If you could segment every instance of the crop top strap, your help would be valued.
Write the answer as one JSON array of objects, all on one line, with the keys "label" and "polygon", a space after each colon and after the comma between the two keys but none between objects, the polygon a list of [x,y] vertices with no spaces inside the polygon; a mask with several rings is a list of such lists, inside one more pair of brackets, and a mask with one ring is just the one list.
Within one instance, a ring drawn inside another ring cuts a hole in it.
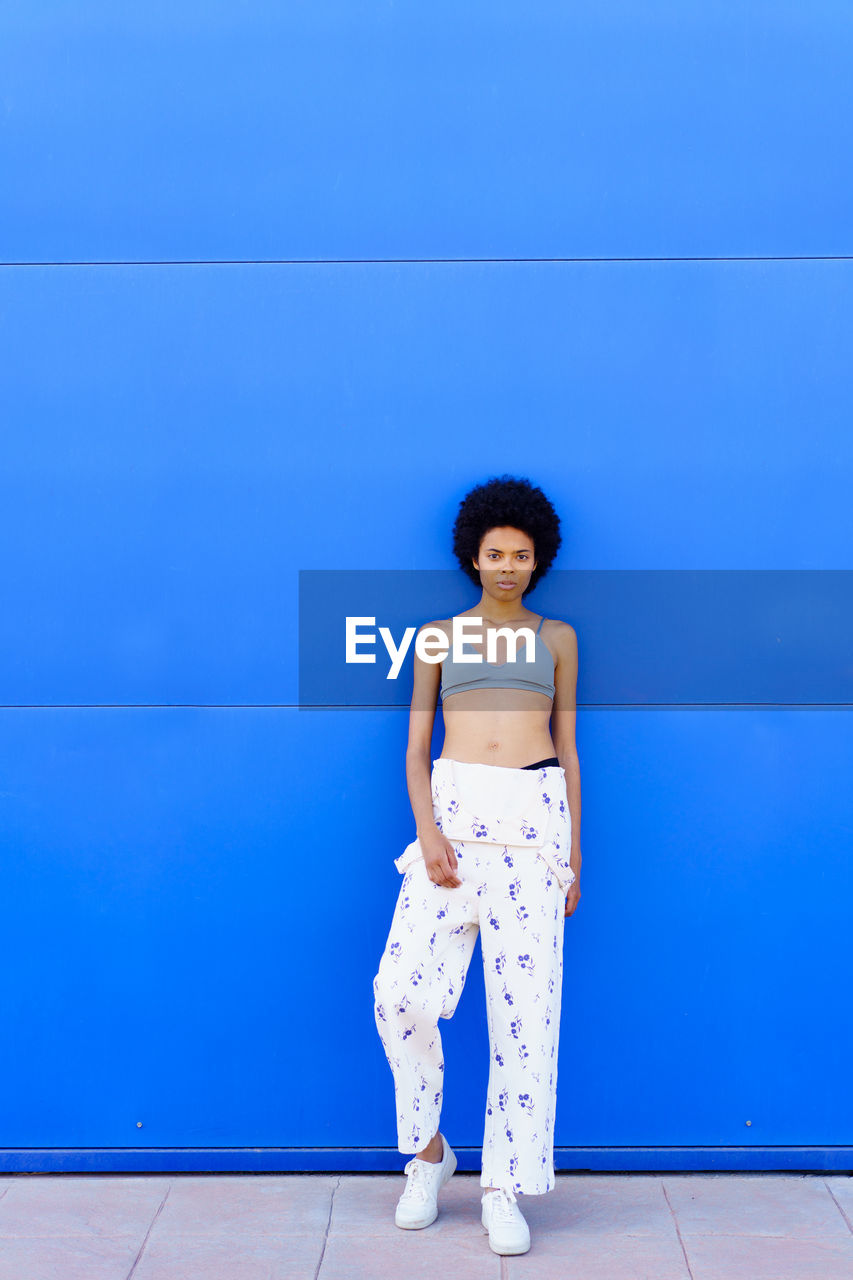
[{"label": "crop top strap", "polygon": [[538,635],[541,629],[543,623],[545,619],[544,616],[540,619],[540,622],[536,632],[537,636]]}]

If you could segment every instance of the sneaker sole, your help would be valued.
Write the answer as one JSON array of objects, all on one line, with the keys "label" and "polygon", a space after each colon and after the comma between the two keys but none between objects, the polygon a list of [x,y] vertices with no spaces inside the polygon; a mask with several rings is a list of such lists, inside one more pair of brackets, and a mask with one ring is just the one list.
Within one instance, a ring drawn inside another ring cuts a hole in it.
[{"label": "sneaker sole", "polygon": [[528,1252],[530,1248],[530,1243],[524,1247],[510,1248],[498,1248],[493,1245],[490,1239],[489,1244],[491,1251],[499,1256],[515,1256],[524,1254]]},{"label": "sneaker sole", "polygon": [[[420,1230],[432,1224],[438,1216],[438,1209],[437,1205],[432,1215],[421,1220],[411,1221],[399,1221],[395,1214],[395,1225],[402,1229]],[[456,1170],[457,1166],[457,1159],[454,1153],[450,1150],[448,1162],[440,1181],[438,1191],[444,1187]]]}]

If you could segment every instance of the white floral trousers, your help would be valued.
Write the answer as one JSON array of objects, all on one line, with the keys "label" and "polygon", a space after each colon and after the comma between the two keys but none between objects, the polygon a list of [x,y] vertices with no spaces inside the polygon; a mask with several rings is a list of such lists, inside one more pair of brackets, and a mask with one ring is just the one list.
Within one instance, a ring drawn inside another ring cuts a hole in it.
[{"label": "white floral trousers", "polygon": [[481,1185],[511,1187],[517,1194],[543,1194],[554,1187],[553,1149],[561,995],[565,895],[575,876],[569,864],[571,829],[563,769],[555,767],[527,770],[458,762],[442,757],[432,763],[432,798],[436,823],[454,846],[461,885],[450,889],[430,881],[417,839],[395,862],[403,877],[386,945],[374,982],[376,1024],[394,1079],[399,1150],[407,1155],[423,1149],[438,1129],[442,1101],[444,1065],[438,1019],[453,1017],[463,987],[477,935],[481,937],[490,1046],[490,1064],[483,1147]]}]

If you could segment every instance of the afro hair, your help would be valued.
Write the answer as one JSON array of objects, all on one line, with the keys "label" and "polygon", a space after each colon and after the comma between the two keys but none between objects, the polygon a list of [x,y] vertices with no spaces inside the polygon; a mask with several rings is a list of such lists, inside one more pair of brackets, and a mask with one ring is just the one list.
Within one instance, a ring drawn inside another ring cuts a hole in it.
[{"label": "afro hair", "polygon": [[550,568],[562,542],[559,518],[553,506],[542,490],[524,478],[501,475],[473,488],[462,500],[453,528],[453,549],[461,567],[475,585],[481,586],[480,576],[472,561],[478,557],[482,540],[491,528],[510,527],[521,530],[533,541],[537,563],[527,590],[532,590]]}]

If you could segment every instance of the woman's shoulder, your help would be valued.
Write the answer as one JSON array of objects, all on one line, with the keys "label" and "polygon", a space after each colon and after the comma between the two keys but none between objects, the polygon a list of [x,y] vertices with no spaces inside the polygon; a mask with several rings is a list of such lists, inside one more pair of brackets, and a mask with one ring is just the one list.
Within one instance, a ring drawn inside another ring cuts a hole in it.
[{"label": "woman's shoulder", "polygon": [[556,652],[569,655],[577,651],[577,633],[572,625],[560,619],[554,618],[547,618],[542,622],[541,633]]},{"label": "woman's shoulder", "polygon": [[556,637],[561,635],[565,636],[572,635],[576,636],[576,632],[572,625],[560,619],[546,616],[541,626],[543,631],[548,630]]}]

